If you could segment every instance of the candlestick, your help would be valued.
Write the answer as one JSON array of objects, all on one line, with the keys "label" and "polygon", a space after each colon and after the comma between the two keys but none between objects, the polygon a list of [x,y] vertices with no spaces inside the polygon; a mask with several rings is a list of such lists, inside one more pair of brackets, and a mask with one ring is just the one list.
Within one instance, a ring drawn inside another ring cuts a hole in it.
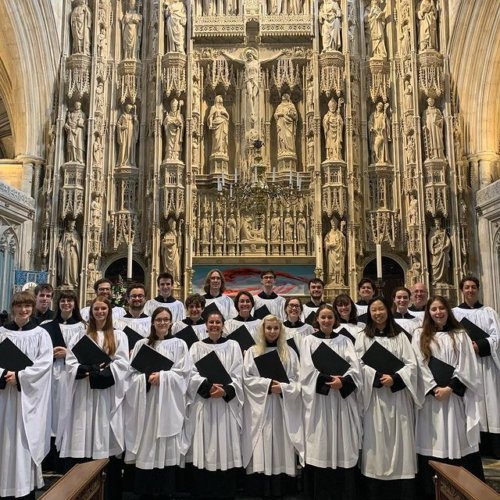
[{"label": "candlestick", "polygon": [[377,242],[376,247],[376,260],[377,278],[382,278],[382,253],[381,244]]},{"label": "candlestick", "polygon": [[132,275],[133,251],[133,244],[131,240],[130,241],[128,245],[127,267],[127,279],[132,279]]}]

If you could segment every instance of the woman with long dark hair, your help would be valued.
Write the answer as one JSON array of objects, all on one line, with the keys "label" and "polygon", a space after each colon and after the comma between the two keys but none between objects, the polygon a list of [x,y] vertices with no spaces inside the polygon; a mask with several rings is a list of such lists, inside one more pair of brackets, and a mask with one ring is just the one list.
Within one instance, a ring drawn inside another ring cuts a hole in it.
[{"label": "woman with long dark hair", "polygon": [[[379,348],[383,354],[376,356],[384,359],[383,366],[375,367],[368,362],[362,360],[363,377],[363,437],[361,467],[361,472],[366,478],[368,499],[405,498],[415,498],[415,475],[417,470],[414,433],[414,406],[422,404],[422,396],[417,389],[418,370],[416,356],[406,335],[400,332],[393,318],[390,305],[386,300],[380,297],[374,297],[368,304],[366,328],[358,337],[355,346],[358,357],[369,356],[368,350]],[[389,370],[387,362],[382,356],[392,356],[398,359],[400,365],[396,371]]]},{"label": "woman with long dark hair", "polygon": [[[428,463],[430,459],[462,466],[484,481],[484,476],[479,449],[480,416],[479,407],[481,391],[481,379],[476,358],[471,340],[454,317],[447,299],[441,296],[433,296],[427,303],[422,327],[414,332],[412,343],[422,367],[425,396],[423,407],[417,412],[416,431],[416,450],[418,454],[419,472],[418,476],[419,498],[434,498],[433,474]],[[445,362],[444,368],[449,367],[451,376],[443,376],[435,366]]]},{"label": "woman with long dark hair", "polygon": [[338,331],[345,329],[352,338],[354,343],[358,336],[365,326],[366,325],[358,320],[356,306],[350,296],[346,294],[339,294],[332,302],[334,313],[338,323]]},{"label": "woman with long dark hair", "polygon": [[184,424],[186,404],[186,395],[192,368],[192,361],[185,342],[171,335],[172,315],[167,307],[159,307],[153,311],[151,319],[151,328],[149,337],[136,343],[131,355],[131,364],[141,349],[150,347],[174,363],[169,371],[141,372],[130,366],[130,377],[125,399],[125,439],[126,447],[125,464],[135,464],[134,485],[134,492],[139,495],[172,495],[175,490],[175,468],[181,464],[181,433]]},{"label": "woman with long dark hair", "polygon": [[[362,382],[360,365],[352,343],[348,338],[334,331],[337,325],[332,305],[324,304],[317,309],[315,325],[317,329],[313,334],[304,337],[301,348],[300,376],[304,406],[305,454],[306,469],[313,482],[313,498],[318,500],[349,499],[356,498],[356,472],[362,433],[358,395]],[[318,349],[328,354],[340,357],[347,364],[346,371],[335,373],[327,372],[323,366],[328,364],[315,361]]]},{"label": "woman with long dark hair", "polygon": [[[302,417],[302,402],[299,379],[299,361],[295,351],[286,343],[286,332],[280,320],[275,315],[267,315],[256,331],[257,344],[246,351],[244,362],[244,381],[245,403],[243,409],[242,444],[243,456],[243,464],[249,477],[255,479],[255,495],[264,498],[282,498],[286,491],[286,478],[296,476],[296,457],[299,456],[303,465],[304,447]],[[258,357],[276,350],[289,382],[262,377],[255,361]]]},{"label": "woman with long dark hair", "polygon": [[252,294],[247,291],[240,291],[234,298],[235,309],[239,312],[237,316],[224,322],[224,334],[228,335],[242,326],[245,326],[251,335],[254,336],[258,326],[262,321],[253,317],[251,313],[255,303]]},{"label": "woman with long dark hair", "polygon": [[50,444],[50,407],[51,385],[52,345],[49,334],[32,319],[35,306],[35,297],[29,292],[21,292],[14,295],[11,304],[11,320],[0,328],[0,342],[13,343],[33,364],[15,372],[7,366],[0,364],[0,444],[0,498],[21,498],[35,500],[35,489],[43,486],[42,470],[41,466],[42,460],[48,452]]},{"label": "woman with long dark hair", "polygon": [[103,351],[112,359],[108,366],[98,365],[81,365],[72,350],[80,339],[73,337],[69,343],[66,359],[66,382],[64,388],[65,404],[61,403],[61,409],[56,442],[60,450],[60,456],[68,458],[67,463],[68,467],[76,463],[95,459],[116,457],[124,451],[123,413],[123,400],[128,367],[128,341],[124,332],[113,329],[112,308],[110,301],[102,296],[98,296],[91,303],[86,335]]}]

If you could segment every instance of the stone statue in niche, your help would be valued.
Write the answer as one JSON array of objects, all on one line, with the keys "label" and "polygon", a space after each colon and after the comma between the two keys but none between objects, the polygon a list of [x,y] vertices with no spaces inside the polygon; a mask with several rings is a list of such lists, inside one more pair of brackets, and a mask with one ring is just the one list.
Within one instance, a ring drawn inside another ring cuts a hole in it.
[{"label": "stone statue in niche", "polygon": [[84,154],[86,149],[85,144],[85,130],[86,116],[81,107],[81,102],[76,100],[73,110],[68,112],[66,122],[64,126],[66,133],[67,157],[67,162],[75,162],[83,164],[85,161]]},{"label": "stone statue in niche", "polygon": [[92,16],[91,12],[87,4],[86,0],[79,0],[71,13],[70,19],[72,39],[72,54],[81,54],[90,55],[90,46],[91,34]]},{"label": "stone statue in niche", "polygon": [[103,150],[102,139],[100,135],[96,135],[95,138],[93,145],[93,162],[94,166],[98,167],[102,167],[103,157]]},{"label": "stone statue in niche", "polygon": [[173,0],[170,4],[166,1],[165,6],[165,14],[166,50],[167,53],[174,52],[185,53],[185,35],[187,19],[187,15],[185,6],[183,0]]},{"label": "stone statue in niche", "polygon": [[234,216],[234,212],[231,212],[227,221],[226,226],[226,239],[228,244],[235,244],[237,241],[237,222]]},{"label": "stone statue in niche", "polygon": [[413,109],[413,88],[409,80],[405,80],[404,92],[403,99],[403,105],[404,111],[408,111],[412,109]]},{"label": "stone statue in niche", "polygon": [[417,225],[418,223],[418,202],[417,198],[413,195],[410,195],[410,198],[408,206],[408,225],[410,226]]},{"label": "stone statue in niche", "polygon": [[331,228],[324,238],[324,244],[326,256],[327,272],[329,282],[340,285],[344,285],[345,264],[346,246],[346,239],[341,229],[339,229],[339,224],[336,218],[331,218]]},{"label": "stone statue in niche", "polygon": [[81,237],[75,227],[77,221],[69,219],[66,224],[66,228],[62,235],[57,248],[59,277],[60,285],[73,288],[77,288],[79,281],[79,277],[80,267],[79,263],[81,252]]},{"label": "stone statue in niche", "polygon": [[441,225],[441,220],[437,217],[434,221],[435,226],[431,230],[429,234],[428,245],[429,251],[431,255],[432,285],[436,285],[440,283],[446,283],[448,279],[448,272],[451,247],[451,241],[445,229]]},{"label": "stone statue in niche", "polygon": [[243,215],[241,218],[240,236],[240,240],[243,242],[254,241],[258,240],[257,239],[254,234],[251,227],[251,217]]},{"label": "stone statue in niche", "polygon": [[306,91],[306,107],[307,113],[313,113],[314,111],[314,78],[312,72],[308,76],[307,80]]},{"label": "stone statue in niche", "polygon": [[322,52],[330,50],[339,51],[341,47],[341,35],[342,11],[338,1],[334,0],[325,0],[320,8],[319,15],[319,19],[321,26],[322,48]]},{"label": "stone statue in niche", "polygon": [[401,55],[406,56],[410,53],[411,49],[411,41],[410,24],[406,23],[402,25],[401,30],[401,34],[400,38],[401,42]]},{"label": "stone statue in niche", "polygon": [[372,162],[376,164],[390,163],[389,150],[389,142],[391,139],[391,126],[389,118],[387,115],[387,110],[389,106],[389,103],[378,102],[375,110],[370,116],[368,125],[371,141]]},{"label": "stone statue in niche", "polygon": [[371,0],[370,4],[365,11],[365,28],[367,31],[367,39],[369,43],[369,54],[372,58],[379,59],[387,59],[387,52],[385,40],[385,29],[386,19],[384,10],[381,9],[379,0]]},{"label": "stone statue in niche", "polygon": [[174,278],[174,284],[179,285],[180,275],[180,257],[178,243],[178,234],[175,220],[172,217],[167,222],[167,229],[163,236],[161,243],[161,256],[162,270],[171,272]]},{"label": "stone statue in niche", "polygon": [[212,155],[223,155],[227,156],[228,150],[228,138],[229,114],[223,104],[223,97],[220,95],[216,95],[214,104],[210,109],[207,121],[208,128],[210,129],[212,137],[211,151]]},{"label": "stone statue in niche", "polygon": [[214,221],[214,240],[215,244],[221,244],[223,243],[224,233],[224,222],[222,218],[221,212],[217,212],[216,217]]},{"label": "stone statue in niche", "polygon": [[296,130],[298,115],[295,105],[291,102],[289,93],[283,94],[281,103],[277,107],[274,116],[277,128],[278,152],[278,157],[284,155],[296,155]]},{"label": "stone statue in niche", "polygon": [[428,106],[426,110],[424,110],[422,118],[424,138],[425,138],[426,152],[426,159],[440,159],[444,158],[444,141],[443,136],[444,118],[442,112],[435,105],[435,100],[432,98],[428,98],[427,101]]},{"label": "stone statue in niche", "polygon": [[165,160],[180,160],[182,148],[184,124],[184,119],[181,110],[184,101],[179,101],[174,98],[170,103],[170,111],[165,114],[165,118],[163,124],[166,139]]},{"label": "stone statue in niche", "polygon": [[270,223],[271,241],[280,241],[281,237],[281,221],[279,216],[277,212],[275,210],[272,215]]},{"label": "stone statue in niche", "polygon": [[291,242],[293,241],[295,222],[292,216],[291,215],[289,210],[287,210],[285,217],[283,221],[284,231],[284,240],[287,242]]},{"label": "stone statue in niche", "polygon": [[437,10],[433,0],[421,0],[416,14],[419,20],[419,50],[422,51],[429,49],[437,49]]},{"label": "stone statue in niche", "polygon": [[[135,105],[127,104],[117,122],[117,141],[119,146],[117,166],[135,166],[136,156],[136,146],[138,138],[139,129],[138,120],[135,111]],[[134,114],[132,114],[132,110],[134,110]]]},{"label": "stone statue in niche", "polygon": [[205,216],[201,218],[200,227],[201,237],[201,241],[205,242],[209,242],[210,240],[211,230],[210,223],[208,219],[208,214],[205,215]]},{"label": "stone statue in niche", "polygon": [[[341,115],[340,108],[334,98],[331,98],[328,104],[329,111],[323,116],[323,126],[325,138],[326,160],[342,160],[343,128],[344,123]],[[340,105],[344,101],[339,98]]]},{"label": "stone statue in niche", "polygon": [[142,15],[137,12],[136,7],[136,0],[129,0],[129,8],[122,18],[122,36],[123,58],[125,60],[137,60],[139,51],[142,32]]},{"label": "stone statue in niche", "polygon": [[302,243],[306,241],[306,220],[303,213],[302,212],[298,215],[296,228],[297,236],[297,241]]},{"label": "stone statue in niche", "polygon": [[251,126],[254,126],[258,117],[258,98],[260,82],[260,65],[275,60],[281,56],[283,52],[278,53],[269,58],[259,61],[258,52],[253,48],[247,48],[244,52],[244,59],[238,58],[226,52],[222,52],[225,57],[234,62],[244,66],[244,78],[246,94],[248,106],[248,113],[250,118]]}]

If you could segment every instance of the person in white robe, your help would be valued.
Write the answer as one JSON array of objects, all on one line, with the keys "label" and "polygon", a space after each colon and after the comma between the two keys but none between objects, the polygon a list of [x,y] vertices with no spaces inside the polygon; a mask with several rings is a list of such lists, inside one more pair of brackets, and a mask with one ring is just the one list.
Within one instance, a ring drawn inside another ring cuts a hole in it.
[{"label": "person in white robe", "polygon": [[[332,306],[327,304],[319,307],[316,318],[318,329],[315,333],[304,338],[301,346],[300,377],[304,409],[305,453],[306,470],[312,477],[312,498],[326,500],[356,498],[356,471],[362,434],[361,423],[361,404],[359,392],[362,384],[361,368],[352,343],[348,338],[333,331],[337,324]],[[312,356],[323,342],[350,365],[345,373],[334,375],[320,372],[314,365]]]},{"label": "person in white robe", "polygon": [[44,486],[41,464],[50,447],[52,343],[49,334],[32,319],[35,306],[35,297],[29,292],[21,292],[14,295],[11,304],[11,312],[13,320],[0,327],[0,343],[9,340],[34,363],[17,373],[0,366],[0,497],[23,497],[35,500],[34,489]]},{"label": "person in white robe", "polygon": [[205,298],[201,295],[196,293],[188,296],[185,303],[188,316],[180,321],[177,321],[172,325],[171,332],[174,336],[189,326],[192,327],[199,341],[207,338],[206,323],[202,316],[203,311],[205,307]]},{"label": "person in white robe", "polygon": [[[44,322],[40,325],[48,332],[51,338],[53,346],[52,384],[51,399],[52,411],[51,436],[51,449],[43,464],[43,469],[60,473],[64,472],[63,465],[59,459],[57,451],[55,447],[55,437],[57,434],[57,426],[60,412],[61,384],[61,380],[65,375],[65,360],[67,353],[67,346],[74,337],[79,338],[85,333],[86,326],[81,317],[76,293],[72,290],[62,290],[57,298],[56,303],[55,319]],[[60,345],[62,340],[65,345]]]},{"label": "person in white robe", "polygon": [[300,298],[292,297],[288,297],[285,302],[285,313],[286,319],[283,323],[285,330],[286,338],[289,344],[292,348],[296,349],[296,353],[300,356],[300,350],[303,338],[313,333],[315,329],[312,325],[305,323],[300,319],[303,312],[303,306]]},{"label": "person in white robe", "polygon": [[464,300],[458,307],[453,308],[453,313],[458,321],[466,318],[485,332],[489,337],[472,342],[478,364],[482,382],[481,387],[482,396],[480,404],[480,427],[481,435],[480,450],[482,454],[491,456],[500,460],[500,321],[497,312],[490,307],[485,306],[478,301],[479,281],[475,276],[466,276],[461,280],[460,285]]},{"label": "person in white robe", "polygon": [[[415,477],[417,470],[414,433],[415,407],[420,407],[423,402],[423,393],[418,384],[418,369],[416,357],[408,337],[398,329],[393,317],[390,303],[383,298],[377,297],[369,301],[366,327],[356,340],[355,349],[362,365],[363,375],[363,434],[361,464],[361,472],[366,479],[366,495],[369,500],[392,498],[415,498]],[[405,365],[394,373],[379,372],[363,362],[362,358],[374,343],[378,343]]]},{"label": "person in white robe", "polygon": [[[299,363],[297,353],[286,343],[286,333],[281,321],[273,315],[269,315],[264,318],[256,332],[257,343],[245,353],[243,374],[245,401],[243,408],[242,442],[243,464],[247,473],[256,475],[260,480],[257,491],[252,495],[267,498],[282,498],[286,490],[285,475],[296,476],[296,460],[298,455],[301,465],[304,465],[304,439],[302,419],[302,400],[299,379]],[[277,350],[289,381],[288,383],[261,377],[254,359],[273,350]]]},{"label": "person in white robe", "polygon": [[[421,367],[425,398],[423,407],[417,411],[416,426],[416,447],[419,471],[417,485],[419,498],[434,498],[433,472],[428,463],[430,459],[462,466],[484,481],[484,476],[479,449],[481,381],[476,358],[471,341],[454,316],[446,298],[439,296],[435,296],[427,302],[422,328],[415,330],[412,343]],[[431,356],[454,367],[453,375],[446,387],[438,386],[432,373],[428,366]]]},{"label": "person in white robe", "polygon": [[354,344],[357,338],[366,325],[362,322],[358,320],[357,311],[357,307],[349,295],[345,294],[339,294],[332,303],[334,311],[338,324],[336,331],[344,333],[343,330],[347,331],[347,335]]},{"label": "person in white robe", "polygon": [[251,314],[252,310],[254,307],[254,299],[251,293],[244,291],[239,291],[234,300],[234,304],[238,313],[239,314],[235,317],[224,322],[224,335],[227,336],[239,328],[244,325],[255,340],[256,338],[256,331],[262,320],[254,318]]},{"label": "person in white robe", "polygon": [[392,310],[395,322],[409,335],[412,336],[415,329],[422,324],[423,317],[418,317],[409,310],[410,299],[411,293],[409,289],[403,286],[393,289],[392,296],[393,303]]},{"label": "person in white robe", "polygon": [[[186,462],[191,462],[194,467],[193,495],[197,498],[231,498],[235,496],[237,470],[242,467],[241,434],[243,398],[242,375],[243,360],[240,347],[237,342],[222,336],[224,319],[219,313],[210,313],[206,322],[208,337],[202,341],[196,342],[191,346],[190,353],[195,364],[190,382],[184,443],[191,443],[190,450],[185,450]],[[210,353],[215,353],[231,378],[231,383],[224,385],[211,382],[199,374],[196,363]]]},{"label": "person in white robe", "polygon": [[222,271],[214,269],[208,272],[205,282],[204,289],[205,292],[204,297],[206,302],[204,307],[207,307],[214,302],[226,321],[237,316],[237,312],[232,299],[227,295],[224,294],[225,288],[225,280]]},{"label": "person in white robe", "polygon": [[413,316],[415,316],[422,323],[425,311],[425,307],[429,296],[427,287],[424,283],[418,282],[413,285],[412,290],[411,296],[412,302],[408,309]]},{"label": "person in white robe", "polygon": [[172,295],[174,284],[174,276],[169,272],[163,272],[158,275],[157,279],[158,295],[155,297],[147,301],[144,307],[144,313],[150,316],[157,307],[168,307],[172,313],[173,319],[173,323],[180,321],[185,317],[186,311],[183,303]]},{"label": "person in white robe", "polygon": [[172,315],[168,308],[160,307],[153,312],[151,330],[148,338],[137,342],[131,355],[131,363],[143,346],[150,347],[174,363],[170,370],[142,374],[130,365],[129,372],[129,381],[125,396],[124,410],[125,430],[125,464],[135,464],[134,491],[136,495],[172,495],[175,491],[175,467],[181,465],[182,432],[187,401],[186,396],[192,369],[192,362],[186,343],[170,334]]},{"label": "person in white robe", "polygon": [[356,303],[357,315],[359,320],[366,323],[366,318],[368,302],[374,297],[375,293],[375,283],[370,278],[364,277],[359,281],[357,286],[358,294],[358,300]]},{"label": "person in white robe", "polygon": [[69,344],[66,359],[66,374],[64,384],[61,389],[60,417],[57,428],[56,443],[62,458],[66,457],[67,468],[77,463],[94,459],[111,458],[108,468],[107,480],[110,490],[116,495],[121,487],[121,470],[115,457],[124,452],[123,401],[129,364],[128,340],[124,332],[113,329],[111,304],[107,298],[99,296],[91,302],[89,322],[86,333],[111,359],[109,366],[80,365],[72,349],[80,338],[73,338]]},{"label": "person in white robe", "polygon": [[254,312],[255,313],[264,306],[266,306],[270,314],[274,315],[283,321],[286,319],[284,306],[285,302],[285,298],[279,295],[278,296],[274,290],[276,282],[276,273],[272,270],[266,270],[260,273],[261,282],[263,289],[260,293],[254,296],[255,303]]},{"label": "person in white robe", "polygon": [[308,288],[310,295],[310,300],[306,302],[303,306],[300,319],[303,322],[311,324],[307,319],[308,319],[312,312],[315,314],[320,306],[326,302],[323,300],[324,288],[324,283],[321,279],[317,278],[312,278],[308,283]]},{"label": "person in white robe", "polygon": [[[103,278],[96,281],[93,286],[96,296],[105,296],[112,304],[113,295],[112,284],[110,280],[106,278]],[[113,320],[117,319],[125,315],[126,311],[123,307],[119,306],[112,305],[112,314]],[[81,316],[85,322],[89,322],[90,312],[90,306],[84,306],[80,311]]]}]

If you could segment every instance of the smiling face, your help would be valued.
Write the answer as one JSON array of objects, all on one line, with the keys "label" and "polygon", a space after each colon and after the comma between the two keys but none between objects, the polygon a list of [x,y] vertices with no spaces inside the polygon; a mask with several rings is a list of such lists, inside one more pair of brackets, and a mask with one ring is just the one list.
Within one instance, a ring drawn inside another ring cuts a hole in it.
[{"label": "smiling face", "polygon": [[91,311],[96,323],[103,323],[106,321],[109,311],[108,305],[104,302],[97,300],[93,303]]},{"label": "smiling face", "polygon": [[394,299],[394,303],[396,306],[397,311],[400,313],[406,313],[408,309],[410,298],[409,294],[405,291],[401,290],[396,292]]},{"label": "smiling face", "polygon": [[210,275],[209,279],[210,291],[211,295],[216,296],[220,294],[220,290],[222,285],[222,279],[218,271],[213,271]]},{"label": "smiling face", "polygon": [[372,283],[366,282],[361,285],[358,291],[360,299],[367,301],[368,301],[372,298],[374,294],[374,290],[371,284]]},{"label": "smiling face", "polygon": [[286,309],[287,316],[290,321],[295,322],[297,321],[300,315],[301,311],[301,304],[299,300],[297,299],[290,299],[287,304]]},{"label": "smiling face", "polygon": [[134,288],[130,290],[128,297],[128,303],[129,309],[138,310],[143,310],[145,303],[145,290],[141,288]]},{"label": "smiling face", "polygon": [[243,294],[238,298],[237,309],[239,313],[241,317],[248,317],[253,306],[251,300],[247,295]]},{"label": "smiling face", "polygon": [[428,299],[428,292],[426,286],[422,283],[416,283],[413,288],[412,297],[413,302],[414,306],[420,309],[424,308]]},{"label": "smiling face", "polygon": [[320,301],[323,295],[323,285],[320,283],[311,283],[309,286],[309,290],[311,298],[315,301],[318,302]]},{"label": "smiling face", "polygon": [[376,300],[369,306],[369,313],[375,326],[379,330],[383,330],[387,323],[388,316],[388,312],[384,303],[380,300]]},{"label": "smiling face", "polygon": [[160,278],[158,286],[160,294],[161,295],[165,298],[167,298],[171,296],[172,292],[172,286],[173,288],[172,280],[168,278]]},{"label": "smiling face", "polygon": [[438,330],[443,328],[446,324],[448,319],[448,313],[447,309],[443,303],[439,300],[434,300],[429,307],[429,313]]},{"label": "smiling face", "polygon": [[104,283],[99,284],[97,290],[97,295],[107,297],[110,301],[112,297],[112,292],[111,283],[107,282],[102,282]]},{"label": "smiling face", "polygon": [[187,307],[187,311],[189,318],[195,322],[197,322],[200,318],[203,311],[203,309],[202,305],[198,302],[190,303]]},{"label": "smiling face", "polygon": [[318,325],[320,330],[324,333],[330,334],[333,330],[335,323],[335,317],[333,311],[325,308],[319,311],[317,318]]},{"label": "smiling face", "polygon": [[463,295],[465,300],[469,305],[473,305],[477,302],[479,289],[477,285],[474,281],[468,280],[463,283],[462,290]]},{"label": "smiling face", "polygon": [[75,302],[72,298],[64,297],[59,300],[59,307],[61,311],[61,313],[68,316],[71,315],[75,307]]},{"label": "smiling face", "polygon": [[12,310],[15,322],[20,325],[27,323],[30,319],[33,312],[33,308],[32,304],[26,303],[22,303],[20,304],[16,304],[12,306]]},{"label": "smiling face", "polygon": [[274,287],[276,279],[274,275],[271,273],[266,273],[266,274],[262,276],[261,280],[264,290],[268,293],[272,291]]},{"label": "smiling face", "polygon": [[346,303],[342,303],[337,305],[337,311],[342,319],[345,321],[349,321],[350,316],[351,312],[351,304],[352,303],[348,302]]},{"label": "smiling face", "polygon": [[37,311],[44,313],[48,310],[51,304],[53,294],[50,290],[46,289],[41,289],[35,298],[36,304],[35,306]]},{"label": "smiling face", "polygon": [[279,321],[275,319],[269,320],[264,320],[264,334],[265,338],[268,343],[273,343],[277,341],[280,335],[280,325]]},{"label": "smiling face", "polygon": [[161,338],[165,337],[168,333],[171,325],[171,314],[167,311],[161,311],[153,318],[153,323],[157,336]]},{"label": "smiling face", "polygon": [[206,323],[207,330],[209,337],[213,340],[217,340],[222,334],[223,326],[224,324],[223,319],[218,313],[213,313],[208,316]]}]

